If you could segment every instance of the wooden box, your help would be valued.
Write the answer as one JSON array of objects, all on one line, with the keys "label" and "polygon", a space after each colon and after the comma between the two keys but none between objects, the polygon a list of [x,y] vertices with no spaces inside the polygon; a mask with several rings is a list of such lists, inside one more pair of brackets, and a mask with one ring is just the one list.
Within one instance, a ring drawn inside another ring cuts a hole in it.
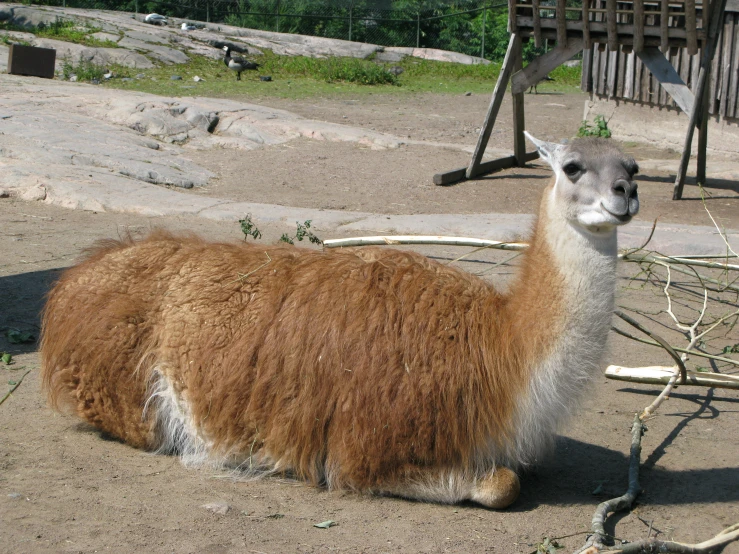
[{"label": "wooden box", "polygon": [[54,78],[56,51],[55,49],[43,48],[14,44],[9,45],[9,54],[7,68],[8,74]]}]

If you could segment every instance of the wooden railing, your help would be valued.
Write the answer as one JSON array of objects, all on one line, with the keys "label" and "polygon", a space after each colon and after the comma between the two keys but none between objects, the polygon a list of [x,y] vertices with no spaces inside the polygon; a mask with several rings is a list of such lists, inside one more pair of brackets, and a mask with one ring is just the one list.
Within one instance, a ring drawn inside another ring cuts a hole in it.
[{"label": "wooden railing", "polygon": [[565,45],[568,37],[582,38],[587,49],[594,41],[608,46],[612,51],[620,47],[632,48],[638,53],[646,47],[686,47],[691,55],[697,53],[700,41],[705,40],[708,23],[704,18],[703,0],[666,1],[653,1],[635,0],[627,2],[615,0],[584,0],[580,6],[567,6],[564,0],[511,0],[509,21],[510,31],[520,33],[523,38],[533,38],[537,46],[541,46],[544,39],[555,40],[561,45]]}]

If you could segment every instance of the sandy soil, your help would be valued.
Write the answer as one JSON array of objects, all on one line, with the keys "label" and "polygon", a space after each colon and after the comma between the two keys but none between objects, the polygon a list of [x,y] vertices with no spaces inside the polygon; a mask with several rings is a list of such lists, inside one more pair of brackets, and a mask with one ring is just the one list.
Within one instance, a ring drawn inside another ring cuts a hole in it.
[{"label": "sandy soil", "polygon": [[[0,365],[0,395],[29,370],[20,387],[0,406],[0,552],[466,552],[530,553],[544,536],[557,537],[569,552],[582,543],[596,504],[625,490],[630,425],[633,413],[653,401],[658,389],[595,378],[590,392],[551,456],[522,476],[522,496],[508,511],[494,512],[473,505],[443,506],[314,489],[303,484],[275,479],[246,483],[212,471],[184,468],[175,458],[144,453],[104,437],[75,418],[50,411],[40,391],[37,344],[16,345],[0,335],[0,350],[13,353],[15,365]],[[235,157],[224,151],[192,155],[219,168],[220,180],[197,194],[234,195],[256,202],[401,213],[498,211],[530,214],[547,174],[540,169],[524,170],[525,179],[512,179],[512,172],[446,189],[429,185],[429,174],[465,165],[468,154],[412,146],[395,151],[374,151],[341,145],[297,143],[296,147],[257,151]],[[739,440],[736,435],[739,392],[680,387],[650,423],[643,445],[642,495],[636,510],[610,519],[607,528],[620,539],[636,540],[659,531],[660,537],[697,543],[739,520]],[[241,239],[237,224],[176,217],[151,219],[142,216],[70,211],[41,204],[0,199],[0,329],[11,327],[38,333],[38,314],[51,281],[96,239],[143,233],[152,226],[194,231],[216,239]],[[371,97],[336,106],[327,100],[271,104],[313,117],[370,126],[395,133],[405,127],[413,138],[470,144],[488,99],[427,96],[408,100]],[[550,131],[551,139],[572,135],[580,119],[581,97],[541,96],[531,99],[542,111],[531,110],[531,122]],[[697,201],[669,203],[670,183],[640,181],[645,220],[660,212],[666,220],[710,225]],[[682,336],[669,328],[659,290],[628,280],[637,270],[623,265],[618,304],[647,312],[672,343],[686,344]],[[662,351],[614,335],[606,363],[635,366],[670,363]],[[716,189],[710,208],[729,227],[739,228],[737,190]],[[486,271],[501,254],[477,252],[462,264],[469,271]],[[420,248],[427,255],[450,260],[468,252],[468,248]],[[514,270],[505,264],[486,276],[503,287]],[[738,329],[709,345],[711,352],[739,341]],[[202,506],[214,502],[228,503],[228,513],[215,514]],[[266,226],[264,241],[271,242],[288,229]],[[332,519],[339,526],[319,530],[313,524]],[[738,544],[724,551],[739,553]]]}]

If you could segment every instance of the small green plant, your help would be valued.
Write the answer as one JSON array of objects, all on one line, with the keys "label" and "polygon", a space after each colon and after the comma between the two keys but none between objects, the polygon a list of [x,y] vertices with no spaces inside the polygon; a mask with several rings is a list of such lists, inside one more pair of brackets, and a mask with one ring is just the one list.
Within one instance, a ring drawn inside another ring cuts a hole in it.
[{"label": "small green plant", "polygon": [[291,237],[285,233],[280,237],[280,241],[290,244],[294,244],[294,240],[303,241],[306,237],[311,243],[318,244],[322,244],[323,241],[310,230],[311,224],[311,220],[306,220],[304,223],[296,222],[297,228],[295,236]]},{"label": "small green plant", "polygon": [[591,137],[610,138],[612,134],[603,115],[595,115],[594,124],[590,125],[585,119],[578,130],[577,137]]},{"label": "small green plant", "polygon": [[536,545],[536,550],[530,554],[556,554],[557,550],[564,548],[554,539],[550,539],[549,537],[544,537],[541,543]]},{"label": "small green plant", "polygon": [[76,76],[78,81],[94,81],[92,80],[102,81],[106,71],[105,67],[98,65],[91,61],[83,59],[82,55],[80,55],[79,61],[75,64],[68,60],[65,60],[62,66],[62,72],[64,79],[68,80],[74,75]]},{"label": "small green plant", "polygon": [[30,343],[35,341],[35,336],[31,333],[27,331],[21,331],[17,329],[11,329],[6,329],[6,337],[10,343],[15,344]]},{"label": "small green plant", "polygon": [[246,241],[249,236],[253,237],[254,240],[261,238],[262,234],[259,230],[256,225],[251,218],[251,214],[246,214],[244,219],[239,220],[241,230],[244,234],[244,240]]},{"label": "small green plant", "polygon": [[13,364],[13,358],[11,354],[7,352],[0,352],[0,358],[4,364],[9,365]]},{"label": "small green plant", "polygon": [[735,353],[739,353],[739,343],[737,343],[737,344],[725,346],[722,351],[723,354]]}]

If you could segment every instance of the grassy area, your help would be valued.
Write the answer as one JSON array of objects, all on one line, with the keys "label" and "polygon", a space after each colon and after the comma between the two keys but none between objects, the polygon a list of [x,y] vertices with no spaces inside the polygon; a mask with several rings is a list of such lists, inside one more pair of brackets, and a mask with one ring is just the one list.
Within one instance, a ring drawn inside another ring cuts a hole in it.
[{"label": "grassy area", "polygon": [[[330,58],[320,59],[297,56],[280,56],[267,51],[264,55],[249,57],[262,65],[257,71],[243,72],[241,81],[236,81],[235,73],[227,69],[221,60],[197,56],[186,64],[163,66],[147,70],[116,67],[114,72],[118,78],[106,82],[106,86],[170,96],[203,96],[256,99],[262,97],[303,98],[313,96],[379,94],[402,94],[410,92],[435,92],[453,94],[468,92],[489,94],[500,71],[500,64],[470,65],[407,58],[396,64],[384,64],[373,61],[350,58]],[[550,74],[556,81],[544,83],[539,87],[539,91],[575,91],[580,83],[580,68],[561,67]],[[396,76],[388,70],[392,67],[400,67],[404,71]],[[267,82],[258,80],[260,75],[269,75],[273,81]],[[172,80],[172,76],[179,76],[183,80]],[[202,81],[193,81],[197,75]]]},{"label": "grassy area", "polygon": [[[0,31],[13,31],[29,33],[33,34],[41,38],[48,38],[81,44],[91,47],[100,47],[113,48],[117,47],[117,43],[110,40],[101,40],[91,35],[101,31],[103,29],[92,26],[80,24],[70,20],[57,19],[54,23],[48,24],[41,24],[37,27],[23,27],[4,22],[0,22]],[[17,42],[5,36],[1,40],[5,43]]]}]

